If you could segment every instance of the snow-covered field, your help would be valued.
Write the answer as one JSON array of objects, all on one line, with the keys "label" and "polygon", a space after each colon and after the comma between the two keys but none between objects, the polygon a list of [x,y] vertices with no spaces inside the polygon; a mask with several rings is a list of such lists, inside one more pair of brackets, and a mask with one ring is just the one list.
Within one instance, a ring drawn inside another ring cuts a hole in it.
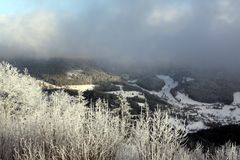
[{"label": "snow-covered field", "polygon": [[235,92],[233,96],[234,96],[234,99],[233,104],[238,105],[240,105],[240,92]]},{"label": "snow-covered field", "polygon": [[123,90],[123,86],[121,85],[116,85],[119,86],[120,90],[118,91],[107,92],[107,93],[117,95],[121,95],[126,98],[130,98],[137,97],[144,99],[145,99],[145,97],[142,92],[134,91],[125,91]]},{"label": "snow-covered field", "polygon": [[88,90],[92,90],[97,86],[95,85],[89,84],[91,85],[67,85],[63,87],[65,88],[75,90],[77,90],[83,92]]},{"label": "snow-covered field", "polygon": [[135,79],[133,80],[128,80],[128,83],[135,83],[139,80]]},{"label": "snow-covered field", "polygon": [[[149,91],[140,87],[136,84],[130,84],[133,86],[141,88],[141,89],[150,93],[156,95],[165,101],[173,106],[173,111],[171,112],[184,118],[180,119],[175,117],[172,117],[171,121],[173,125],[177,126],[181,125],[181,126],[186,128],[188,132],[193,132],[198,130],[205,129],[209,127],[209,125],[216,124],[220,124],[224,125],[231,124],[240,124],[240,92],[234,93],[234,102],[230,105],[226,105],[218,103],[204,103],[196,101],[192,99],[187,95],[183,93],[177,92],[175,97],[171,94],[171,90],[178,86],[178,82],[174,81],[170,76],[166,75],[157,75],[158,78],[164,81],[165,85],[160,92],[153,91]],[[185,82],[192,81],[195,79],[188,77],[183,79]]]},{"label": "snow-covered field", "polygon": [[[234,100],[231,105],[226,105],[218,103],[204,103],[196,101],[192,99],[187,95],[185,93],[177,92],[175,97],[171,94],[171,90],[178,86],[178,82],[174,81],[170,76],[166,75],[157,75],[158,78],[164,81],[165,85],[160,92],[154,91],[150,91],[140,87],[136,84],[137,80],[128,81],[129,85],[141,88],[141,89],[157,96],[169,104],[173,105],[172,112],[176,115],[180,115],[171,118],[171,123],[176,126],[180,126],[186,128],[188,132],[193,132],[199,130],[204,129],[209,127],[209,125],[216,124],[220,124],[224,125],[231,124],[240,124],[240,91],[233,94]],[[130,98],[137,97],[142,99],[146,99],[143,93],[138,91],[124,91],[122,85],[116,85],[121,89],[118,91],[106,92],[110,94],[121,95],[126,98]],[[91,85],[71,85],[63,86],[59,89],[63,89],[65,88],[69,89],[78,90],[82,92],[89,90],[93,90],[97,85],[89,84]],[[39,81],[40,84],[44,86],[57,88],[58,86],[51,85],[45,82]],[[184,81],[193,81],[194,79],[187,77]],[[139,103],[138,102],[139,106],[144,106],[144,103]]]},{"label": "snow-covered field", "polygon": [[61,89],[61,87],[59,86],[54,85],[47,82],[41,80],[37,80],[37,82],[38,82],[40,87],[48,89],[54,88],[57,89]]},{"label": "snow-covered field", "polygon": [[160,92],[154,92],[156,91],[152,92],[162,98],[167,99],[169,101],[176,102],[176,100],[170,92],[172,88],[174,88],[178,86],[178,82],[175,82],[171,77],[163,75],[158,75],[157,77],[162,80],[164,81],[165,85]]},{"label": "snow-covered field", "polygon": [[86,85],[71,85],[59,86],[51,84],[47,82],[40,80],[36,80],[40,83],[39,84],[42,88],[53,89],[68,89],[77,90],[83,92],[87,91],[88,90],[95,90],[93,89],[97,86],[92,84]]},{"label": "snow-covered field", "polygon": [[186,130],[190,132],[193,131],[202,130],[203,129],[207,129],[206,125],[202,122],[204,121],[199,121],[192,123],[186,126]]},{"label": "snow-covered field", "polygon": [[192,99],[187,95],[179,92],[178,91],[175,97],[175,98],[178,102],[182,104],[193,105],[197,105],[204,106],[202,105],[206,106],[204,105],[208,106],[213,104],[204,103],[196,101]]},{"label": "snow-covered field", "polygon": [[191,120],[187,119],[186,129],[190,132],[198,130],[207,128],[208,126],[206,125],[213,123],[219,123],[223,125],[239,123],[240,121],[240,108],[235,104],[239,104],[240,100],[240,92],[234,93],[234,101],[232,105],[227,105],[215,103],[214,104],[208,103],[203,103],[193,100],[187,95],[183,93],[177,92],[177,93],[176,97],[173,96],[170,91],[178,85],[171,77],[163,75],[156,76],[161,79],[165,82],[165,86],[163,88],[159,93],[154,93],[157,95],[161,98],[167,100],[167,102],[175,107],[178,107],[179,113],[188,116],[186,117],[191,117]]}]

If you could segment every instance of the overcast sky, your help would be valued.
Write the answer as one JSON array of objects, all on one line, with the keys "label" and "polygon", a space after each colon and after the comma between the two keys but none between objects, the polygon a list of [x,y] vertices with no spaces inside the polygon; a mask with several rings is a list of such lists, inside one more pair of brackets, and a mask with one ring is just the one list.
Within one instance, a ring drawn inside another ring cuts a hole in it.
[{"label": "overcast sky", "polygon": [[23,56],[40,58],[47,57],[94,58],[104,58],[116,61],[129,62],[136,61],[157,62],[155,63],[170,62],[208,65],[212,64],[216,65],[239,66],[240,58],[240,0],[20,0],[0,0],[0,55],[11,57]]}]

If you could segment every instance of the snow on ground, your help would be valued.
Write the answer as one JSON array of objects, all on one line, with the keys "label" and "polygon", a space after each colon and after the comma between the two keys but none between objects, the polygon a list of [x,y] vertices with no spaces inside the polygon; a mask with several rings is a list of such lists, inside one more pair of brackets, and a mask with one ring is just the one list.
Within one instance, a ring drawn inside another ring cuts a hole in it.
[{"label": "snow on ground", "polygon": [[179,92],[178,91],[175,97],[179,102],[183,104],[198,105],[204,106],[207,105],[205,106],[211,105],[213,104],[204,103],[196,101],[192,99],[187,95]]},{"label": "snow on ground", "polygon": [[57,89],[61,89],[61,87],[59,86],[54,85],[47,82],[41,80],[37,80],[39,84],[40,87],[48,89],[53,89],[51,88]]},{"label": "snow on ground", "polygon": [[[173,96],[170,91],[178,85],[171,77],[167,76],[161,76],[156,76],[161,79],[165,82],[166,85],[164,86],[162,91],[160,91],[158,95],[163,98],[163,94],[167,96],[167,102],[172,105],[176,107],[180,107],[179,111],[181,112],[182,111],[184,115],[191,116],[197,120],[199,121],[193,121],[189,123],[186,127],[189,132],[198,130],[203,129],[207,127],[204,123],[212,123],[212,122],[224,124],[235,123],[239,123],[240,121],[240,108],[238,108],[235,104],[239,103],[240,101],[240,92],[234,93],[234,103],[231,105],[216,104],[207,103],[203,103],[196,101],[192,100],[188,95],[178,92],[177,93],[176,97],[173,97]],[[193,116],[192,112],[196,114]]]},{"label": "snow on ground", "polygon": [[59,86],[51,84],[47,82],[41,80],[37,80],[39,83],[40,87],[48,89],[68,89],[77,90],[83,92],[87,91],[88,90],[92,90],[97,86],[92,84],[88,85],[71,85]]},{"label": "snow on ground", "polygon": [[118,91],[107,92],[107,93],[117,95],[121,95],[126,98],[130,98],[137,97],[144,99],[145,99],[145,97],[142,92],[134,91],[125,91],[123,90],[123,86],[121,85],[117,85],[115,86],[119,86],[120,90]]},{"label": "snow on ground", "polygon": [[135,79],[133,80],[128,80],[128,83],[135,83],[139,80]]},{"label": "snow on ground", "polygon": [[218,120],[223,120],[224,123],[227,123],[225,122],[230,120],[230,119],[237,122],[238,121],[240,121],[240,108],[236,107],[237,106],[227,105],[223,105],[225,106],[221,106],[223,107],[219,109],[209,108],[204,107],[197,112],[205,115],[213,116],[213,119],[217,120],[220,119]]},{"label": "snow on ground", "polygon": [[88,90],[92,90],[97,86],[95,85],[92,84],[88,85],[67,85],[63,87],[65,88],[75,90],[77,90],[83,92],[84,92]]},{"label": "snow on ground", "polygon": [[139,103],[137,104],[141,107],[145,107],[145,103]]},{"label": "snow on ground", "polygon": [[193,131],[191,130],[196,130],[207,129],[208,127],[201,121],[197,121],[199,122],[194,122],[190,124],[187,125],[186,130],[189,132]]},{"label": "snow on ground", "polygon": [[[165,85],[160,92],[153,91],[149,91],[135,84],[132,85],[142,89],[152,94],[159,96],[161,99],[174,106],[174,113],[179,115],[183,117],[182,120],[188,120],[186,128],[188,132],[195,132],[195,131],[208,128],[207,124],[218,123],[223,125],[240,123],[240,107],[236,104],[240,104],[240,92],[234,93],[234,101],[232,105],[226,105],[218,103],[203,103],[193,100],[187,95],[183,93],[177,92],[176,97],[171,94],[171,90],[178,86],[178,82],[175,82],[170,76],[164,75],[157,75],[158,78],[164,81]],[[174,126],[179,125],[185,126],[185,123],[183,121],[180,125],[176,118],[171,118],[171,122]],[[188,78],[186,81],[192,81],[193,79]]]},{"label": "snow on ground", "polygon": [[160,79],[162,79],[164,81],[165,85],[162,89],[162,90],[158,92],[156,91],[147,91],[150,93],[156,95],[161,98],[165,100],[174,104],[177,104],[178,102],[173,96],[171,93],[171,89],[172,89],[178,86],[178,82],[175,82],[170,76],[162,75],[160,75],[156,76]]},{"label": "snow on ground", "polygon": [[109,93],[117,95],[121,95],[126,98],[130,98],[137,97],[144,99],[144,95],[140,92],[134,91],[114,91],[110,92],[107,93]]},{"label": "snow on ground", "polygon": [[175,99],[170,92],[171,90],[172,89],[178,86],[178,82],[175,82],[171,77],[164,75],[160,75],[156,76],[160,79],[162,79],[164,81],[165,85],[160,92],[158,92],[159,97],[163,97],[164,99],[165,95],[168,99],[173,100]]},{"label": "snow on ground", "polygon": [[172,117],[169,118],[169,123],[173,125],[174,127],[179,128],[183,130],[185,129],[185,126],[183,121],[182,123],[179,119]]},{"label": "snow on ground", "polygon": [[240,105],[240,92],[235,92],[233,95],[234,99],[233,104],[238,105]]}]

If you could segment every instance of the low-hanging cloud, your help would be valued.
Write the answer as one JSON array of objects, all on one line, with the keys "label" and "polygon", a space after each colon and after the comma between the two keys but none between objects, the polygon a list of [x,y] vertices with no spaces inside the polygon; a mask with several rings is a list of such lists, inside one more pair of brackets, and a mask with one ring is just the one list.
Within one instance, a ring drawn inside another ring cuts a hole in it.
[{"label": "low-hanging cloud", "polygon": [[0,55],[11,57],[19,56],[36,57],[55,57],[109,59],[113,61],[132,62],[136,61],[154,63],[168,62],[185,63],[197,65],[216,65],[237,66],[240,59],[240,46],[238,43],[240,40],[240,33],[239,29],[240,25],[240,1],[232,0],[203,0],[199,1],[193,0],[174,1],[154,0],[122,0],[117,1],[103,0],[101,1],[93,0],[79,10],[77,6],[83,6],[83,1],[70,0],[71,7],[65,9],[54,7],[46,7],[47,1],[43,7],[36,1],[31,1],[40,7],[26,13],[0,14]]}]

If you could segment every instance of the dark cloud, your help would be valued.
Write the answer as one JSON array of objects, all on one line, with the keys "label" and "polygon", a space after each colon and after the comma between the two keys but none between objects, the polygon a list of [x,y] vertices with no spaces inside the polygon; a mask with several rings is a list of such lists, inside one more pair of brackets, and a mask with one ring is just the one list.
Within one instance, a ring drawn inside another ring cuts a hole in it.
[{"label": "dark cloud", "polygon": [[178,63],[209,66],[237,66],[240,59],[240,46],[238,43],[240,40],[240,34],[239,30],[240,24],[240,1],[232,0],[203,0],[199,1],[193,0],[173,1],[139,0],[103,1],[91,0],[86,8],[76,9],[82,2],[73,0],[70,8],[64,10],[55,8],[51,10],[48,8],[41,7],[29,13],[14,15],[0,15],[0,35],[1,55],[13,57],[21,55],[35,57],[70,57],[106,59],[123,63],[141,62],[150,63]]}]

